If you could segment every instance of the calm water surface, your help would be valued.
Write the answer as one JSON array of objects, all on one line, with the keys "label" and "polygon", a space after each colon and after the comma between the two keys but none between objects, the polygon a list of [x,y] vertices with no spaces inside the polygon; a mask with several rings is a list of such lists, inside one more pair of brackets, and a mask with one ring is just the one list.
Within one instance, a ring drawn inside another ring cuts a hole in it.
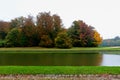
[{"label": "calm water surface", "polygon": [[12,65],[27,66],[120,66],[120,54],[111,54],[103,52],[101,53],[91,53],[87,54],[89,53],[84,54],[86,53],[82,54],[83,53],[77,54],[72,53],[74,54],[69,53],[71,54],[66,53],[68,54],[49,54],[51,53],[47,54],[8,54],[10,53],[6,54],[8,53],[2,54],[1,52],[0,57],[0,64],[1,66],[8,65]]}]

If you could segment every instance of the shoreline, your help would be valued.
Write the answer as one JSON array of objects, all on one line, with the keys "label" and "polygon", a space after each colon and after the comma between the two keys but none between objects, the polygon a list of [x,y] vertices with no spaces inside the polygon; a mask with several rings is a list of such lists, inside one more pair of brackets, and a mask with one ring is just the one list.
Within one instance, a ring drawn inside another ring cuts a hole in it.
[{"label": "shoreline", "polygon": [[35,75],[18,75],[20,74],[16,75],[11,75],[13,74],[9,75],[0,75],[0,80],[120,80],[120,75],[116,75],[104,74],[99,74],[93,75],[91,74],[89,75],[90,74],[86,75],[87,74],[83,75],[85,74],[80,75],[82,74],[78,75],[50,75],[52,74],[48,75],[39,74]]}]

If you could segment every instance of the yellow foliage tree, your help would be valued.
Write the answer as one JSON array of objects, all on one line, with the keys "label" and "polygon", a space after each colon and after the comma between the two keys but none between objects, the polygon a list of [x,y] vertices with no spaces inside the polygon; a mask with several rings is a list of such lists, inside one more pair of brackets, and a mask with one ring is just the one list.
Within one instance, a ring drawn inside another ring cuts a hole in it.
[{"label": "yellow foliage tree", "polygon": [[95,46],[97,46],[102,43],[102,38],[99,33],[95,30],[94,31],[94,42],[93,42]]}]

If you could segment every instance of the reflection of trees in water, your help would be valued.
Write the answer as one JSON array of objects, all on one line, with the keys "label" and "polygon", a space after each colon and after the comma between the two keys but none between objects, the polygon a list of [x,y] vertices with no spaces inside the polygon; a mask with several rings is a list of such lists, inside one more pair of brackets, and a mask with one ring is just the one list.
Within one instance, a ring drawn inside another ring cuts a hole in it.
[{"label": "reflection of trees in water", "polygon": [[[98,53],[93,53],[95,54],[89,54],[89,56],[86,56],[86,57],[87,60],[86,65],[90,66],[89,65],[93,66],[97,66],[101,65],[103,57],[102,54]],[[84,62],[84,64],[85,64],[85,63]]]},{"label": "reflection of trees in water", "polygon": [[69,53],[64,54],[60,53],[62,54],[58,53],[60,54],[36,54],[32,53],[34,54],[0,54],[0,65],[37,65],[50,66],[54,65],[59,66],[81,66],[79,65],[86,66],[86,65],[93,66],[97,66],[101,64],[102,60],[102,54],[96,53],[88,53],[84,54],[86,53],[81,54],[83,53],[77,54],[67,54]]},{"label": "reflection of trees in water", "polygon": [[61,57],[63,58],[61,59],[65,66],[65,64],[66,64],[74,66],[82,65],[83,66],[88,66],[86,65],[91,66],[97,66],[101,64],[102,60],[102,54],[96,53],[85,53],[87,54],[84,53],[82,54],[66,54],[66,56],[65,57]]}]

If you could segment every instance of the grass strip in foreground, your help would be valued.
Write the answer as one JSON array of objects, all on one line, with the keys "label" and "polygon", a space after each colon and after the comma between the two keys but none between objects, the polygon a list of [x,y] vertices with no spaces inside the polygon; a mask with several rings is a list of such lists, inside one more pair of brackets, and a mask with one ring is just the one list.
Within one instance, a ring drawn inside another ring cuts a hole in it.
[{"label": "grass strip in foreground", "polygon": [[0,48],[0,53],[25,53],[26,54],[35,53],[39,54],[37,53],[92,53],[105,52],[105,51],[110,52],[115,52],[113,51],[117,52],[116,51],[119,53],[120,52],[120,48],[106,47],[101,47],[87,48],[78,48],[64,49],[50,48],[45,48],[31,47],[26,48],[28,47],[24,48]]},{"label": "grass strip in foreground", "polygon": [[6,75],[11,74],[34,74],[32,75],[39,74],[57,74],[55,75],[60,74],[68,74],[66,75],[73,74],[120,74],[120,67],[111,67],[97,66],[0,66],[0,72],[1,76],[2,74]]}]

